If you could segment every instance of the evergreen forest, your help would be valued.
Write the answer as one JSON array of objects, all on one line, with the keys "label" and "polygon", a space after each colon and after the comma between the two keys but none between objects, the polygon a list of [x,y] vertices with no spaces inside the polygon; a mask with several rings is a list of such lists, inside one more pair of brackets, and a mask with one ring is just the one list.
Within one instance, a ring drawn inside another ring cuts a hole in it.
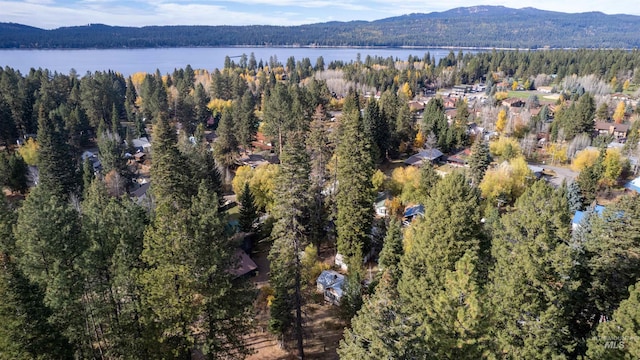
[{"label": "evergreen forest", "polygon": [[[265,358],[249,339],[268,336],[286,356],[313,359],[632,359],[640,356],[640,197],[622,186],[636,176],[640,137],[640,55],[637,50],[581,50],[452,52],[437,63],[428,53],[403,59],[373,57],[325,64],[324,59],[256,59],[253,54],[226,60],[223,69],[176,69],[171,73],[137,73],[126,78],[114,71],[63,74],[35,68],[25,75],[8,67],[0,69],[0,288],[0,359],[224,359]],[[341,339],[317,352],[309,345],[320,336],[311,323],[317,308],[329,309],[332,318],[320,331],[336,323]],[[345,277],[338,305],[329,305],[316,290],[318,275],[330,268]],[[260,252],[269,269],[240,272]],[[576,174],[555,182],[537,167]],[[407,163],[409,157],[440,152],[433,162]],[[463,83],[474,91],[453,94]],[[407,209],[420,207],[420,215],[407,216]],[[622,129],[628,130],[623,142],[615,138]],[[606,132],[597,132],[597,123],[607,123]],[[377,212],[381,195],[386,212]],[[464,165],[451,164],[462,156]]]},{"label": "evergreen forest", "polygon": [[12,23],[0,23],[0,48],[141,48],[166,47],[277,46],[358,46],[369,47],[373,46],[456,47],[539,49],[548,48],[636,48],[640,45],[636,30],[640,21],[639,16],[625,15],[611,15],[595,12],[573,14],[540,10],[533,8],[512,9],[500,6],[475,6],[425,14],[412,14],[372,21],[329,22],[294,26],[270,26],[260,25],[238,26],[161,26],[125,27],[96,24],[60,28],[48,30]]}]

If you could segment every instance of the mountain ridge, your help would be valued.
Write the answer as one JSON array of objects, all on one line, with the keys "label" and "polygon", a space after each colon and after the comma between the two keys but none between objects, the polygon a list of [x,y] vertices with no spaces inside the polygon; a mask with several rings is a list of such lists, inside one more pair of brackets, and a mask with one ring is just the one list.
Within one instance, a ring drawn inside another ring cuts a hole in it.
[{"label": "mountain ridge", "polygon": [[309,46],[464,47],[537,49],[544,48],[640,48],[640,37],[635,36],[640,25],[640,16],[622,14],[608,15],[600,12],[566,13],[543,10],[530,7],[515,9],[502,6],[479,5],[455,8],[441,12],[414,13],[371,21],[328,22],[294,26],[261,25],[227,26],[182,25],[130,27],[99,24],[63,27],[49,30],[13,23],[0,23],[0,48],[113,48],[227,46]]}]

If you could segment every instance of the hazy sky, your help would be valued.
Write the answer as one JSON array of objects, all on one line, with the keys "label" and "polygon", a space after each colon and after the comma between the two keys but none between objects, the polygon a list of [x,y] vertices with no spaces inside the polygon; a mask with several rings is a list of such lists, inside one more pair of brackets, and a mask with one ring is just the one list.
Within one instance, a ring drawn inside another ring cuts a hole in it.
[{"label": "hazy sky", "polygon": [[0,22],[15,22],[45,28],[54,28],[62,26],[83,25],[94,23],[129,26],[162,25],[240,25],[251,24],[290,25],[332,21],[371,20],[412,13],[426,13],[476,5],[501,5],[514,8],[533,7],[545,10],[568,12],[600,11],[609,14],[623,13],[640,15],[640,8],[638,0],[619,0],[612,2],[597,0],[567,1],[557,0],[485,0],[481,3],[465,0],[434,1],[424,0],[370,0],[366,1],[346,0],[237,0],[215,1],[199,0],[193,1],[181,0],[0,0]]}]

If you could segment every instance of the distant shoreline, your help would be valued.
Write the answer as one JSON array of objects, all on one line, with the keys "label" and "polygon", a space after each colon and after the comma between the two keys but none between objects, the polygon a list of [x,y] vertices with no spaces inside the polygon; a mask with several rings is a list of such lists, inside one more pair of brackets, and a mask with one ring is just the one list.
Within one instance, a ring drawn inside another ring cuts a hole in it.
[{"label": "distant shoreline", "polygon": [[482,47],[448,46],[405,46],[383,45],[366,46],[348,45],[339,46],[317,45],[220,45],[216,46],[160,46],[138,47],[10,47],[0,48],[0,51],[21,50],[19,51],[32,50],[57,50],[125,50],[160,49],[178,49],[182,48],[189,49],[205,49],[209,48],[213,49],[222,48],[261,48],[288,49],[293,48],[316,49],[395,49],[410,50],[414,49],[419,50],[435,50],[439,49],[454,50],[487,51],[493,50],[502,51],[543,51],[566,50],[591,50],[595,51],[602,50],[620,50],[629,51],[638,50],[635,48],[596,48],[574,47],[515,48],[505,47]]}]

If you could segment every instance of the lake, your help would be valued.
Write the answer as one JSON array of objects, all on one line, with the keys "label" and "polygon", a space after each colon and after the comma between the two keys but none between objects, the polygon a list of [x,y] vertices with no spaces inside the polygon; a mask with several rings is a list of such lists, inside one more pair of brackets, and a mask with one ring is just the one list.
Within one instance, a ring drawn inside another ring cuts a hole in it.
[{"label": "lake", "polygon": [[[155,72],[158,68],[162,74],[172,73],[174,69],[184,68],[189,63],[193,69],[208,69],[223,68],[225,56],[231,56],[233,61],[238,62],[240,55],[254,53],[257,61],[269,62],[270,57],[274,56],[284,65],[291,55],[298,61],[305,57],[309,58],[314,66],[318,57],[322,56],[326,65],[333,61],[355,61],[359,53],[363,62],[367,55],[387,58],[391,56],[405,61],[409,55],[421,57],[428,51],[438,61],[449,53],[449,49],[370,48],[324,48],[276,47],[225,47],[223,48],[162,48],[140,49],[106,49],[56,50],[0,49],[0,66],[9,66],[25,74],[32,68],[41,68],[68,74],[72,68],[81,76],[87,72],[113,70],[128,76],[136,72]],[[463,50],[474,54],[478,50]]]}]

